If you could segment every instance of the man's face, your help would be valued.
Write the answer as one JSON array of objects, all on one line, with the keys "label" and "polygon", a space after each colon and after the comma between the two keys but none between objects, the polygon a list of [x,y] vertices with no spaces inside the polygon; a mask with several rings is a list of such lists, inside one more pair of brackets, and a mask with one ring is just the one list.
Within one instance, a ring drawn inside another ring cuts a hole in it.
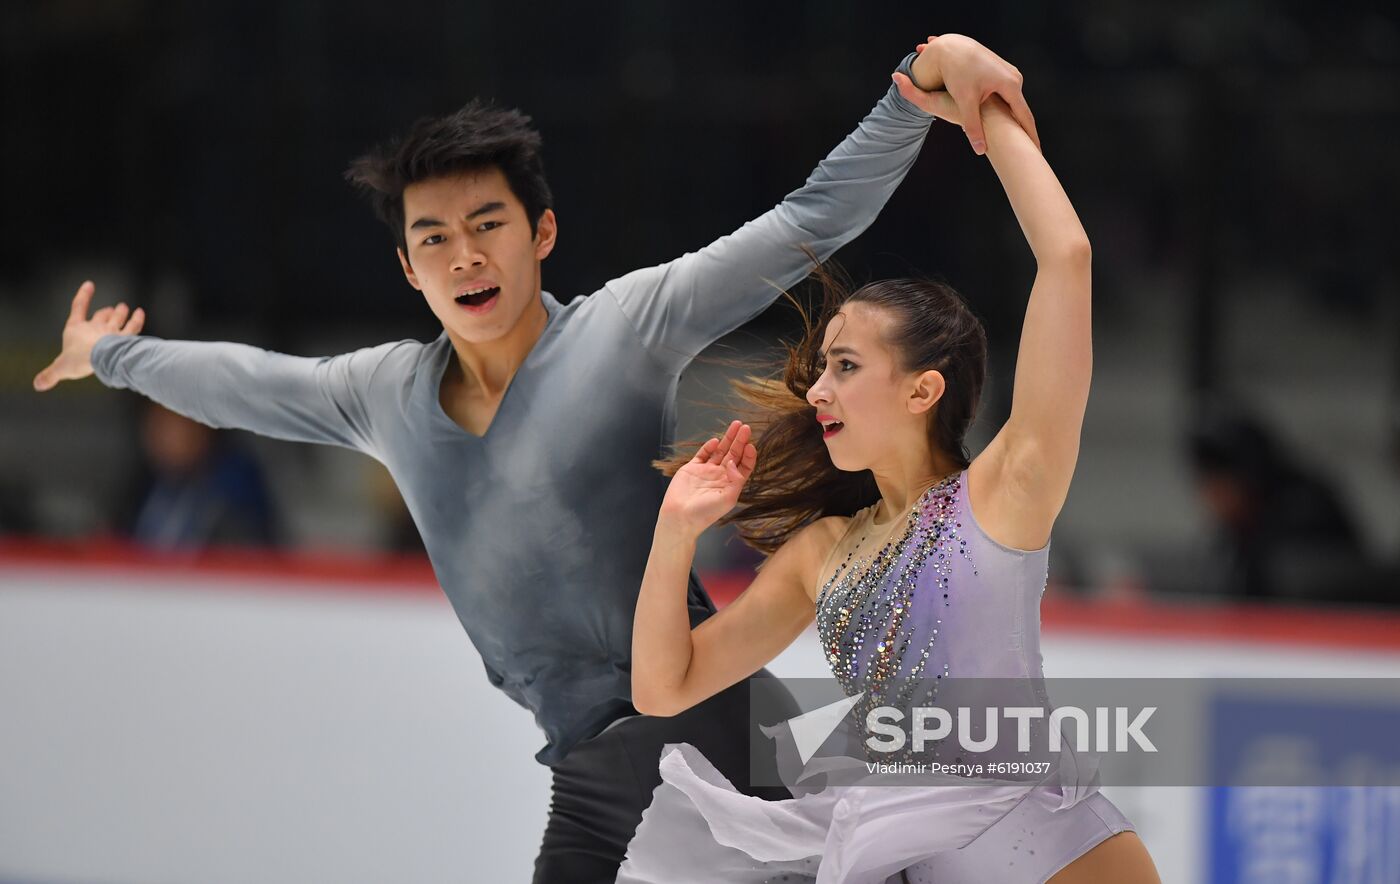
[{"label": "man's face", "polygon": [[399,257],[409,283],[423,294],[431,310],[454,337],[475,344],[499,339],[516,326],[522,315],[537,302],[540,290],[540,262],[553,248],[556,229],[553,210],[545,210],[532,237],[526,212],[498,168],[491,167],[410,184],[403,193],[407,255],[400,249]]}]

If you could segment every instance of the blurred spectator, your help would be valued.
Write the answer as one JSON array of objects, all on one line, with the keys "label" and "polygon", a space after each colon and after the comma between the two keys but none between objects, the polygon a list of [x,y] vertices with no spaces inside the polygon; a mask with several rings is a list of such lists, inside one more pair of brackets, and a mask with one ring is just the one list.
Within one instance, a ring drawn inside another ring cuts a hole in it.
[{"label": "blurred spectator", "polygon": [[1368,557],[1356,525],[1336,491],[1322,476],[1292,459],[1272,432],[1256,419],[1235,408],[1216,406],[1204,410],[1189,434],[1189,450],[1197,491],[1214,521],[1217,534],[1213,544],[1192,566],[1200,589],[1245,597],[1322,601],[1377,601],[1380,595],[1379,572]]},{"label": "blurred spectator", "polygon": [[234,443],[228,434],[220,433],[151,402],[144,402],[139,432],[144,468],[124,521],[126,532],[134,542],[153,549],[191,551],[219,545],[270,545],[277,542],[276,521],[262,470],[253,457]]},{"label": "blurred spectator", "polygon": [[32,493],[15,481],[2,481],[0,485],[0,536],[28,534],[37,530],[30,499]]}]

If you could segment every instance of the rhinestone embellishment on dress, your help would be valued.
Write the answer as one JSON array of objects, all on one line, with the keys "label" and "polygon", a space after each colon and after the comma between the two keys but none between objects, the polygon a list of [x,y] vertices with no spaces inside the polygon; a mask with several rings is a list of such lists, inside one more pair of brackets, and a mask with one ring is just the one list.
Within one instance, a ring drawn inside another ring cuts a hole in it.
[{"label": "rhinestone embellishment on dress", "polygon": [[[828,664],[848,695],[866,691],[862,706],[904,701],[904,691],[926,675],[925,670],[943,621],[937,618],[920,647],[913,647],[912,616],[917,605],[921,618],[932,616],[931,605],[948,606],[953,557],[960,555],[967,560],[967,547],[956,512],[956,501],[962,484],[958,473],[930,487],[908,511],[904,532],[873,553],[857,556],[859,541],[840,564],[818,594],[816,605],[819,636]],[[936,578],[919,587],[920,574],[931,567]],[[934,678],[948,677],[947,664]],[[931,589],[936,594],[932,599],[919,597]]]}]

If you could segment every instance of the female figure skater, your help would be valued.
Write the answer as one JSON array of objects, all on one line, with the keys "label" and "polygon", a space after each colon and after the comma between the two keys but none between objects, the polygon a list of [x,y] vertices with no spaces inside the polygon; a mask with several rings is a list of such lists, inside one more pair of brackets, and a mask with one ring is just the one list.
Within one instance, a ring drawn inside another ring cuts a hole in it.
[{"label": "female figure skater", "polygon": [[[1011,416],[983,452],[970,460],[964,444],[985,375],[986,338],[961,296],[940,284],[909,280],[877,281],[843,296],[827,276],[827,308],[789,355],[783,383],[738,385],[750,403],[764,408],[757,433],[737,420],[677,469],[662,504],[635,616],[632,671],[634,704],[645,714],[671,716],[752,675],[815,621],[825,654],[847,694],[890,695],[902,681],[963,676],[1042,680],[1038,627],[1052,525],[1065,500],[1076,460],[1091,374],[1091,264],[1088,238],[1051,168],[1001,99],[994,97],[981,108],[986,150],[1038,263],[1018,351]],[[618,881],[1009,882],[1159,882],[1154,865],[1132,825],[1096,786],[1038,783],[910,788],[839,786],[774,803],[739,795],[691,745],[676,744],[663,750],[661,783],[631,844]],[[770,554],[748,591],[692,632],[686,616],[685,587],[698,535],[739,504],[727,518],[750,544]],[[957,107],[944,92],[925,93],[898,77],[900,92],[933,114],[962,125]]]}]

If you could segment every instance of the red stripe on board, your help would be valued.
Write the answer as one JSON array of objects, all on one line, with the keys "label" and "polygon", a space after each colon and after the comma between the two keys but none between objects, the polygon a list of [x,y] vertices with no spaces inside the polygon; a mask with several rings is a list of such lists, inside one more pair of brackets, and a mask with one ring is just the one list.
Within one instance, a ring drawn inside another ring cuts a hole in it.
[{"label": "red stripe on board", "polygon": [[[1394,610],[1230,602],[1107,601],[1070,596],[1052,583],[1040,606],[1044,631],[1110,637],[1262,643],[1400,651],[1400,613]],[[434,574],[426,557],[407,555],[283,552],[254,548],[224,548],[187,555],[153,553],[117,540],[76,541],[0,538],[0,566],[28,566],[96,572],[126,577],[144,574],[164,577],[231,578],[265,578],[274,584],[251,583],[248,588],[354,590],[387,593],[439,594]],[[744,591],[753,578],[750,571],[715,571],[701,576],[716,604],[723,607]]]},{"label": "red stripe on board", "polygon": [[1237,602],[1219,603],[1201,601],[1170,604],[1158,601],[1100,601],[1066,596],[1052,597],[1048,592],[1041,602],[1042,624],[1046,632],[1102,635],[1107,636],[1282,644],[1342,648],[1355,650],[1400,651],[1400,612],[1384,608],[1311,606]]},{"label": "red stripe on board", "polygon": [[[1099,600],[1058,593],[1052,587],[1040,603],[1040,622],[1047,633],[1111,637],[1237,643],[1298,644],[1313,647],[1342,647],[1354,650],[1400,650],[1400,612],[1384,608],[1328,608],[1303,605],[1273,605],[1262,602],[1225,602],[1194,600],[1170,602],[1155,600]],[[749,586],[749,575],[732,573],[706,575],[703,581],[717,605],[727,604]]]},{"label": "red stripe on board", "polygon": [[[316,584],[335,584],[331,588],[349,588],[384,592],[439,593],[438,586],[431,565],[424,556],[380,554],[360,556],[342,552],[284,552],[253,547],[224,547],[187,554],[153,552],[121,541],[102,539],[77,543],[34,538],[22,539],[0,539],[0,566],[31,566],[102,572],[110,576],[128,577],[142,574],[164,577],[262,578],[309,588]],[[273,588],[252,583],[248,588]]]},{"label": "red stripe on board", "polygon": [[[1281,644],[1361,650],[1400,651],[1400,611],[1380,608],[1349,608],[1207,600],[1184,600],[1169,602],[1148,599],[1108,600],[1075,596],[1051,583],[1041,603],[1042,627],[1046,633],[1087,635],[1108,638],[1131,638]],[[722,607],[743,592],[752,578],[749,573],[725,572],[703,575],[704,583],[717,604]]]}]

